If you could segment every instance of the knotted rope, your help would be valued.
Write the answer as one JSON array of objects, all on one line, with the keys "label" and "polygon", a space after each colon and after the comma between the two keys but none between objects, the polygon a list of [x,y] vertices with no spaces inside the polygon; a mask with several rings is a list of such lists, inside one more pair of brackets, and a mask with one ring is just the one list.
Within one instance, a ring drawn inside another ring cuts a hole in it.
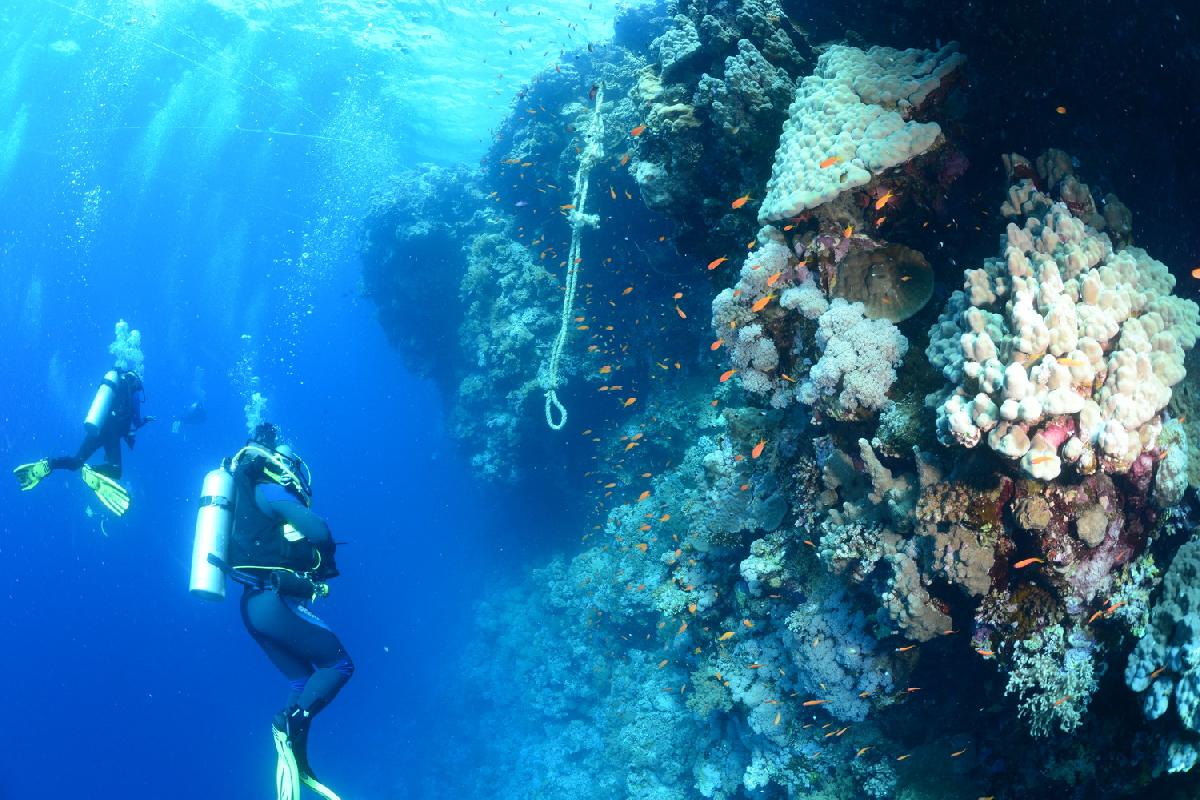
[{"label": "knotted rope", "polygon": [[[598,217],[587,218],[583,211],[588,190],[590,169],[603,157],[603,123],[601,112],[603,97],[603,85],[597,91],[594,110],[589,130],[585,134],[585,145],[582,151],[574,184],[573,207],[571,211],[572,234],[567,263],[567,270],[560,328],[552,346],[546,369],[545,388],[545,419],[550,429],[559,430],[565,426],[568,414],[565,407],[558,398],[556,390],[559,384],[558,368],[569,331],[580,263],[581,235],[584,228],[589,225],[598,225]],[[553,420],[556,412],[560,417],[557,423]]]}]

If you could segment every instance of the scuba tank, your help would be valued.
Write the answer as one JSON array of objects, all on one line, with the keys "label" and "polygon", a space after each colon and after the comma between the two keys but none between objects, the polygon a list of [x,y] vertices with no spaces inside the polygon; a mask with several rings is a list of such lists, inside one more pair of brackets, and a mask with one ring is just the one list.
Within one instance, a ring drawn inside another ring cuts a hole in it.
[{"label": "scuba tank", "polygon": [[88,435],[94,436],[98,434],[111,411],[120,376],[116,370],[110,370],[105,375],[95,395],[84,422],[84,426]]},{"label": "scuba tank", "polygon": [[210,555],[214,556],[223,564],[227,556],[233,522],[235,487],[233,475],[223,466],[207,473],[202,484],[200,507],[197,514],[193,546],[190,585],[190,592],[199,597],[214,600],[225,599],[225,574],[219,566],[210,561]]}]

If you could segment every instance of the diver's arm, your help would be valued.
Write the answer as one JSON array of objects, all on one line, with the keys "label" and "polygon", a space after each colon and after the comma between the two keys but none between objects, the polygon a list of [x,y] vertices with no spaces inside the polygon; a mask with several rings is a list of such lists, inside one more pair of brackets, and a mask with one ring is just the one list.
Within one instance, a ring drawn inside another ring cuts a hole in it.
[{"label": "diver's arm", "polygon": [[322,559],[322,573],[332,571],[329,577],[337,573],[333,562],[336,546],[329,528],[325,520],[310,510],[284,488],[273,484],[262,484],[256,488],[256,500],[263,511],[289,524],[318,550]]}]

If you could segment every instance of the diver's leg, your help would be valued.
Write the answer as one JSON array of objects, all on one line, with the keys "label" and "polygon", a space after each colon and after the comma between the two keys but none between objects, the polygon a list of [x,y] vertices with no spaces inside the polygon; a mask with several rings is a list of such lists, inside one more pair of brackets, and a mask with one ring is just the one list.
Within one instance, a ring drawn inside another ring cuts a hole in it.
[{"label": "diver's leg", "polygon": [[[330,703],[353,674],[353,664],[337,636],[314,614],[296,600],[281,597],[275,592],[260,592],[243,603],[243,617],[249,630],[275,664],[292,680],[292,691],[287,708],[275,718],[275,730],[285,732],[297,765],[306,785],[320,793],[323,788],[315,779],[307,757],[307,740],[312,717]],[[302,682],[298,679],[305,670],[308,674]]]},{"label": "diver's leg", "polygon": [[101,445],[100,439],[92,435],[86,435],[75,456],[61,456],[50,458],[49,463],[52,470],[63,469],[74,471],[80,469]]},{"label": "diver's leg", "polygon": [[274,620],[278,615],[277,606],[282,606],[282,602],[276,593],[268,590],[258,591],[249,590],[242,595],[241,612],[245,627],[270,660],[289,681],[292,687],[289,704],[295,703],[314,670],[309,662],[293,652],[274,636],[275,627]]},{"label": "diver's leg", "polygon": [[328,705],[353,674],[354,668],[352,661],[338,638],[316,615],[299,603],[280,597],[275,591],[253,593],[251,599],[243,604],[243,617],[248,629],[279,669],[291,680],[306,677],[306,683],[295,704],[309,713],[315,713]]},{"label": "diver's leg", "polygon": [[105,463],[94,469],[115,480],[119,480],[122,473],[122,459],[121,440],[119,435],[110,435],[103,438],[103,445],[105,453]]}]

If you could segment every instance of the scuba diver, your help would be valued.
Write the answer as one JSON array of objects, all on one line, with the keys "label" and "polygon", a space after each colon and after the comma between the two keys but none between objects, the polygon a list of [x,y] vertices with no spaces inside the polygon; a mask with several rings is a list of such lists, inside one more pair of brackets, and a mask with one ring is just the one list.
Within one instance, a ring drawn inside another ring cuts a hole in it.
[{"label": "scuba diver", "polygon": [[307,464],[287,445],[277,443],[278,428],[264,422],[241,450],[205,477],[193,549],[191,593],[216,600],[225,596],[225,577],[244,586],[240,606],[244,627],[291,684],[286,706],[274,718],[272,728],[277,754],[276,784],[278,800],[297,800],[301,783],[328,800],[338,797],[315,777],[308,761],[307,744],[312,718],[328,705],[352,676],[355,667],[336,634],[309,609],[312,602],[328,594],[327,580],[339,575],[334,558],[336,546],[326,522],[310,510],[312,500],[311,477]]},{"label": "scuba diver", "polygon": [[205,422],[207,418],[207,409],[202,399],[193,402],[177,417],[172,421],[171,430],[173,434],[178,434],[184,425],[199,425]]},{"label": "scuba diver", "polygon": [[[139,429],[153,420],[152,416],[143,417],[144,387],[141,379],[135,371],[113,369],[106,373],[96,393],[84,422],[85,436],[75,455],[46,458],[16,467],[14,473],[22,490],[31,490],[56,469],[79,470],[83,481],[97,496],[101,503],[118,517],[128,510],[130,502],[129,494],[119,482],[122,472],[121,440],[132,450]],[[94,468],[86,462],[101,446],[104,450],[104,463]]]}]

